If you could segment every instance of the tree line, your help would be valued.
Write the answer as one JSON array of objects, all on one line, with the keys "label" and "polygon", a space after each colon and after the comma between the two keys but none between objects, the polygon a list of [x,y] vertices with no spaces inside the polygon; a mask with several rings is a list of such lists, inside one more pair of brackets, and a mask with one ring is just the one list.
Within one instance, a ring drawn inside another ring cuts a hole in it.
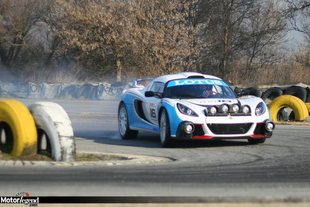
[{"label": "tree line", "polygon": [[[114,81],[126,80],[134,77],[153,76],[184,71],[196,71],[219,76],[236,84],[261,84],[297,82],[310,83],[310,0],[190,0],[61,0],[1,0],[0,5],[0,56],[1,70],[8,70],[15,75],[34,81],[42,80],[49,81],[65,81],[69,76],[79,80],[91,80],[110,79]],[[289,53],[284,48],[287,34],[293,30],[302,33],[305,38],[304,44],[299,50]]]}]

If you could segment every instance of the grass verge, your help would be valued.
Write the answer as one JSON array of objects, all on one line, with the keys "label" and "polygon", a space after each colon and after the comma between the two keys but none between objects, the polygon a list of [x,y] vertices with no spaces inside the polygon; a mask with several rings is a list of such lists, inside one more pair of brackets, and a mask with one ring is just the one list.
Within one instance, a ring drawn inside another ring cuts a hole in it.
[{"label": "grass verge", "polygon": [[[77,153],[76,156],[75,160],[76,162],[91,161],[112,161],[125,160],[129,160],[132,159],[125,156],[115,155],[101,154],[81,153]],[[34,161],[53,161],[51,158],[45,155],[37,154],[29,156],[21,156],[15,157],[9,154],[4,153],[0,152],[0,160],[11,160]]]}]

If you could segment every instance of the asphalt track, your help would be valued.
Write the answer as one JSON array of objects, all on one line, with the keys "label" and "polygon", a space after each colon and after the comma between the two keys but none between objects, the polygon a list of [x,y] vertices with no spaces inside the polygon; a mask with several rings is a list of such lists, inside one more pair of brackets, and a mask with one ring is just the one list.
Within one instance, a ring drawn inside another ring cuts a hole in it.
[{"label": "asphalt track", "polygon": [[[61,167],[57,166],[35,167],[31,166],[17,167],[0,166],[0,195],[15,195],[19,192],[28,192],[32,195],[45,196],[163,196],[183,198],[192,197],[197,197],[213,201],[228,201],[232,200],[243,201],[263,200],[272,201],[310,201],[310,126],[283,126],[277,125],[273,137],[260,145],[250,145],[245,141],[216,141],[178,142],[174,148],[168,149],[161,148],[158,136],[146,133],[141,133],[136,140],[120,140],[117,131],[116,113],[118,101],[56,101],[64,106],[72,120],[75,133],[77,137],[77,151],[119,153],[156,156],[170,158],[171,161],[158,164],[117,166],[101,166]],[[28,104],[34,100],[21,100]]]}]

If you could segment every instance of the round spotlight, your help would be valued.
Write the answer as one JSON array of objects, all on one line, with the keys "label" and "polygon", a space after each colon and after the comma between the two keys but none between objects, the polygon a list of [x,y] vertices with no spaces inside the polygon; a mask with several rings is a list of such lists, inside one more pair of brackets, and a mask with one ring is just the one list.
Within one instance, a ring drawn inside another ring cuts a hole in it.
[{"label": "round spotlight", "polygon": [[250,111],[250,110],[249,106],[243,106],[242,111],[244,114],[248,114]]},{"label": "round spotlight", "polygon": [[192,133],[193,129],[193,126],[190,124],[186,124],[184,127],[185,132],[188,134]]},{"label": "round spotlight", "polygon": [[228,105],[225,104],[221,106],[221,110],[223,113],[227,113],[229,110],[229,109]]},{"label": "round spotlight", "polygon": [[232,110],[234,113],[238,113],[240,109],[239,105],[236,104],[232,106]]},{"label": "round spotlight", "polygon": [[274,124],[271,122],[266,122],[266,123],[265,127],[268,132],[272,132],[274,128]]},{"label": "round spotlight", "polygon": [[215,106],[211,106],[213,107],[210,107],[209,112],[213,115],[217,113],[217,108]]}]

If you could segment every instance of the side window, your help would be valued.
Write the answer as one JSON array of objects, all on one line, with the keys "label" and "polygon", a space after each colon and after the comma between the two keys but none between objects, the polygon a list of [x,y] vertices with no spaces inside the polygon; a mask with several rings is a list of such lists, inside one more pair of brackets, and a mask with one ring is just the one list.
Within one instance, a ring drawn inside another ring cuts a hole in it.
[{"label": "side window", "polygon": [[156,92],[163,93],[164,85],[163,83],[159,82],[154,82],[150,89],[151,91]]}]

